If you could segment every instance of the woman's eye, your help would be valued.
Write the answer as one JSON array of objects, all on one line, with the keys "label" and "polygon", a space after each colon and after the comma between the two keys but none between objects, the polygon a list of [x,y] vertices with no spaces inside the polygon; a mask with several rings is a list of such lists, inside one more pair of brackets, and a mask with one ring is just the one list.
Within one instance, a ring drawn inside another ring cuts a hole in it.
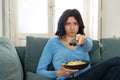
[{"label": "woman's eye", "polygon": [[67,23],[64,25],[69,26],[78,26],[78,23],[76,22],[72,23]]},{"label": "woman's eye", "polygon": [[78,25],[79,24],[75,22],[74,25]]}]

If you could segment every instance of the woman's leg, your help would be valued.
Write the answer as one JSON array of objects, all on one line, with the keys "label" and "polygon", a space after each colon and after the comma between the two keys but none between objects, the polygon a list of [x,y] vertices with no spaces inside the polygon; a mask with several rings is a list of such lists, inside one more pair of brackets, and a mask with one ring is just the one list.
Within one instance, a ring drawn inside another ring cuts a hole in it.
[{"label": "woman's leg", "polygon": [[[102,62],[92,67],[90,67],[92,68],[88,70],[82,74],[81,74],[74,79],[76,80],[102,80],[102,79],[106,74],[106,72],[107,74],[109,70],[113,68],[111,67],[120,66],[120,57],[115,57],[110,59],[109,59]],[[116,68],[118,69],[120,69],[120,68]],[[111,76],[110,75],[110,77],[111,77]],[[119,70],[119,71],[120,71],[120,70]]]},{"label": "woman's leg", "polygon": [[105,75],[102,80],[120,80],[120,65],[118,66],[112,67]]}]

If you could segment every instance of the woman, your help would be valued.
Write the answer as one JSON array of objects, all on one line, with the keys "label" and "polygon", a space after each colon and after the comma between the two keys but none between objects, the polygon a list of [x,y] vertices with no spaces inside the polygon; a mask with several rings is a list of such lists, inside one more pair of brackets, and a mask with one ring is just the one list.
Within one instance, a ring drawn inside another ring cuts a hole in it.
[{"label": "woman", "polygon": [[[44,76],[50,78],[54,78],[56,80],[68,80],[72,79],[77,80],[98,80],[100,77],[104,77],[102,75],[97,77],[96,79],[93,77],[97,74],[95,73],[93,73],[97,70],[99,70],[99,66],[98,68],[95,67],[91,68],[90,64],[85,68],[81,70],[74,70],[65,68],[64,66],[66,62],[77,60],[85,60],[90,61],[89,55],[88,53],[92,48],[93,44],[91,39],[90,38],[85,36],[84,29],[84,24],[81,16],[79,11],[75,9],[68,9],[62,14],[58,22],[58,27],[56,33],[57,37],[51,38],[47,43],[42,53],[42,55],[39,61],[36,73],[42,76]],[[48,65],[52,62],[55,69],[55,71],[48,71],[47,69]],[[72,45],[70,45],[70,43],[72,40],[76,40],[76,44]],[[85,75],[89,76],[88,77],[87,79]],[[97,75],[99,75],[98,73]],[[73,76],[74,74],[74,78]],[[91,73],[93,74],[90,74]]]}]

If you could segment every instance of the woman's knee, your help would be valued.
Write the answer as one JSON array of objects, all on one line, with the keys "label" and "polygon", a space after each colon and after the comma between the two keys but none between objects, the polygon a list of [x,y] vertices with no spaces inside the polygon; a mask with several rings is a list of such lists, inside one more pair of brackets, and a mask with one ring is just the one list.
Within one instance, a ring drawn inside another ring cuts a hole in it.
[{"label": "woman's knee", "polygon": [[120,56],[115,56],[117,57],[114,57],[111,59],[118,63],[120,63]]},{"label": "woman's knee", "polygon": [[113,59],[118,60],[120,60],[120,56],[115,56],[117,57],[113,57]]}]

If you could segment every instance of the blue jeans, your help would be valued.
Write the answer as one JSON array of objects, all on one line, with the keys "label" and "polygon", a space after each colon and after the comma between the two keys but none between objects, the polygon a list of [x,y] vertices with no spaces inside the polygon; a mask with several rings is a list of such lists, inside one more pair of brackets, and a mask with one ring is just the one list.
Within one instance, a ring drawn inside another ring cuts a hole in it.
[{"label": "blue jeans", "polygon": [[120,80],[120,57],[113,57],[113,58],[106,60],[92,67],[88,70],[82,74],[81,74],[76,77],[65,79],[68,80]]}]

